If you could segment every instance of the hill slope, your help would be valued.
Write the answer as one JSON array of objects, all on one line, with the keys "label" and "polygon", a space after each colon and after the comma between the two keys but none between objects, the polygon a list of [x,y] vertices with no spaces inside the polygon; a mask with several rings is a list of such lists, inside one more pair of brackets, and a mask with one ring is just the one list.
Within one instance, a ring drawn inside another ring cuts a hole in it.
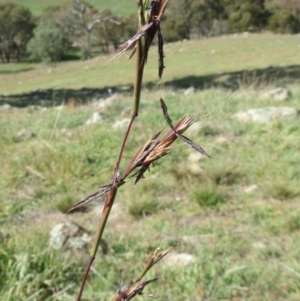
[{"label": "hill slope", "polygon": [[[300,59],[299,54],[299,36],[264,34],[242,34],[214,38],[197,41],[178,42],[165,45],[165,63],[167,67],[160,84],[167,84],[173,87],[187,87],[192,85],[196,87],[214,85],[221,82],[225,83],[238,82],[242,84],[252,83],[263,80],[267,82],[284,78],[296,79],[299,72]],[[100,56],[88,61],[61,63],[55,67],[51,67],[40,64],[27,64],[23,65],[17,64],[0,64],[0,93],[20,93],[40,89],[55,88],[53,89],[66,88],[78,89],[83,87],[96,88],[111,86],[127,85],[133,83],[134,60],[128,61],[127,54],[116,60],[112,60],[113,54],[109,56]],[[157,47],[152,47],[145,73],[145,82],[151,82],[158,85],[157,66]]]},{"label": "hill slope", "polygon": [[[103,0],[99,1],[95,0],[89,0],[88,2],[96,7],[100,9],[104,8],[108,8],[114,11],[115,13],[120,14],[129,14],[133,12],[136,6],[136,2],[134,1],[118,0]],[[69,1],[67,0],[61,0],[63,1],[57,0],[46,1],[32,0],[25,0],[27,1],[19,0],[15,0],[14,2],[18,3],[27,7],[31,10],[33,14],[38,15],[40,15],[44,9],[50,5],[54,5],[64,3]]]}]

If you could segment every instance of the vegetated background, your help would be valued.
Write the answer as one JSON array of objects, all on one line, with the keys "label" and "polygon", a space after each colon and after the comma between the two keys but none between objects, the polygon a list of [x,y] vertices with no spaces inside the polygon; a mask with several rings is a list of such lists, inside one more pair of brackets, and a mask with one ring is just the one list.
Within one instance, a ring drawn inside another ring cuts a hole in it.
[{"label": "vegetated background", "polygon": [[[133,181],[120,188],[104,237],[108,249],[100,249],[84,295],[85,300],[109,300],[122,283],[128,283],[136,278],[145,261],[156,247],[168,248],[176,242],[180,243],[175,253],[190,254],[195,261],[186,266],[168,265],[167,258],[159,264],[149,276],[164,275],[160,281],[146,288],[145,292],[173,300],[300,300],[299,274],[300,200],[299,179],[299,118],[276,119],[264,124],[238,121],[232,116],[237,112],[255,108],[288,106],[299,109],[299,39],[298,35],[245,32],[197,40],[173,42],[165,45],[166,67],[162,82],[157,81],[157,50],[152,47],[145,73],[146,86],[142,94],[141,109],[125,152],[122,169],[138,148],[160,129],[167,128],[158,101],[162,96],[168,106],[171,117],[175,122],[185,115],[194,115],[200,126],[187,130],[186,135],[202,146],[213,158],[194,157],[194,151],[178,140],[171,153],[156,164],[136,186]],[[124,128],[114,128],[115,122],[131,117],[131,93],[117,93],[113,105],[106,111],[98,107],[99,99],[94,99],[84,105],[76,98],[59,107],[28,106],[24,107],[2,106],[0,112],[0,162],[1,166],[0,215],[0,300],[74,300],[88,259],[89,250],[54,250],[49,247],[49,233],[56,224],[66,220],[77,223],[94,234],[103,204],[103,199],[95,201],[82,212],[64,215],[72,204],[98,189],[100,185],[108,183],[124,133]],[[3,97],[41,89],[111,88],[112,92],[132,84],[134,63],[125,57],[111,61],[113,54],[103,54],[84,61],[70,61],[49,65],[13,60],[0,65],[0,90]],[[277,102],[270,98],[261,98],[262,93],[281,85],[291,91],[291,96],[287,103]],[[84,125],[94,112],[101,110],[103,118],[102,124]],[[23,129],[31,130],[36,136],[21,142],[18,133]]]},{"label": "vegetated background", "polygon": [[[137,26],[137,16],[133,13],[137,4],[135,1],[52,1],[51,3],[33,0],[24,2],[0,1],[0,10],[1,58],[3,62],[22,61],[43,61],[49,63],[54,63],[65,60],[88,59],[100,53],[107,53],[117,48],[135,33]],[[165,42],[180,41],[186,39],[194,39],[248,31],[253,32],[260,32],[265,29],[277,33],[297,33],[300,29],[300,0],[291,1],[277,0],[221,0],[213,1],[191,0],[172,0],[169,4],[163,24]]]}]

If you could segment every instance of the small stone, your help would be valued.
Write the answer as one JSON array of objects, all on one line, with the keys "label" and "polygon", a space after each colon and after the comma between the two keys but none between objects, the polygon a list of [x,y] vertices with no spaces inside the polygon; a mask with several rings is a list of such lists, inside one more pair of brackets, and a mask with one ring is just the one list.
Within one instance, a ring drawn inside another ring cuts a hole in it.
[{"label": "small stone", "polygon": [[66,249],[82,249],[86,246],[90,244],[92,240],[92,236],[88,232],[88,231],[76,224],[68,222],[58,223],[52,230],[51,229],[49,243],[50,247],[57,250]]},{"label": "small stone", "polygon": [[266,249],[267,246],[264,242],[260,241],[256,241],[258,242],[253,242],[252,244],[253,248],[258,249]]},{"label": "small stone", "polygon": [[113,125],[113,129],[117,130],[121,129],[125,129],[128,125],[130,121],[130,119],[126,118],[121,120],[116,121]]},{"label": "small stone", "polygon": [[190,87],[184,91],[184,95],[190,95],[195,93],[195,88],[191,86],[192,87]]},{"label": "small stone", "polygon": [[94,112],[92,116],[86,121],[85,125],[90,126],[88,125],[99,124],[101,123],[105,120],[104,119],[103,115],[98,112]]},{"label": "small stone", "polygon": [[65,105],[58,105],[60,106],[56,106],[55,109],[59,111],[62,111],[64,109]]},{"label": "small stone", "polygon": [[198,163],[200,160],[208,158],[208,157],[198,152],[193,152],[189,155],[188,160],[189,162],[194,163]]},{"label": "small stone", "polygon": [[229,139],[223,136],[218,137],[216,138],[216,142],[220,144],[226,143],[228,140]]},{"label": "small stone", "polygon": [[165,259],[164,263],[166,266],[178,268],[179,267],[184,267],[195,262],[196,261],[195,256],[192,255],[187,253],[170,253]]},{"label": "small stone", "polygon": [[36,136],[36,134],[35,134],[29,130],[26,129],[22,129],[17,135],[17,140],[20,141],[26,141]]},{"label": "small stone", "polygon": [[244,192],[248,194],[253,192],[258,189],[258,186],[254,184],[249,186],[248,186],[244,188]]},{"label": "small stone", "polygon": [[211,234],[205,234],[201,235],[183,235],[181,238],[181,240],[182,242],[194,245],[201,243],[202,244],[209,244],[215,240],[215,235]]},{"label": "small stone", "polygon": [[6,111],[11,109],[11,106],[8,104],[4,104],[0,106],[0,110]]},{"label": "small stone", "polygon": [[126,107],[126,109],[125,107],[121,113],[122,116],[130,116],[131,113],[132,115],[132,108],[130,107]]},{"label": "small stone", "polygon": [[188,128],[188,132],[194,134],[198,134],[200,130],[202,127],[202,126],[201,122],[197,121],[199,122],[195,122]]},{"label": "small stone", "polygon": [[259,99],[270,99],[276,101],[286,101],[292,98],[292,94],[289,90],[285,88],[279,87],[280,88],[273,89],[266,92],[259,97]]},{"label": "small stone", "polygon": [[299,111],[297,109],[289,107],[264,107],[266,108],[252,109],[245,111],[236,113],[233,117],[239,120],[239,121],[248,122],[266,123],[279,118],[288,117],[293,118],[299,115]]},{"label": "small stone", "polygon": [[203,171],[203,170],[199,163],[200,160],[207,159],[208,157],[198,152],[194,152],[190,154],[188,158],[188,164],[187,166],[189,171],[195,175],[198,175],[202,173]]}]

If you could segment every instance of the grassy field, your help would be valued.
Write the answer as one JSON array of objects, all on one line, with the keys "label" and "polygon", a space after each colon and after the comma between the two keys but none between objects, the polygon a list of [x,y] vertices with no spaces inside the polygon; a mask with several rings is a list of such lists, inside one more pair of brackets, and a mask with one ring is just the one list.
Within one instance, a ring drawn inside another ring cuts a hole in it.
[{"label": "grassy field", "polygon": [[[173,43],[165,45],[166,67],[161,84],[173,87],[206,86],[216,85],[223,82],[235,80],[242,84],[256,84],[260,81],[271,84],[275,80],[287,79],[288,81],[299,80],[300,58],[298,54],[299,50],[299,40],[297,36],[264,34],[253,34],[249,35],[228,36],[202,40]],[[63,63],[53,67],[42,65],[18,65],[12,64],[11,71],[8,64],[0,64],[0,93],[20,93],[39,89],[54,88],[72,88],[77,89],[83,87],[97,88],[132,84],[134,73],[133,62],[129,61],[126,56],[110,61],[114,55],[106,56],[100,56],[88,61]],[[145,74],[145,82],[157,84],[157,47],[152,47]]]},{"label": "grassy field", "polygon": [[[110,8],[114,13],[118,14],[122,14],[124,15],[132,13],[134,10],[136,6],[136,2],[134,1],[118,0],[89,0],[88,2],[94,6],[99,9]],[[46,8],[50,5],[56,5],[61,4],[65,2],[68,2],[68,0],[58,1],[60,0],[53,0],[49,1],[41,0],[28,0],[24,1],[20,0],[14,0],[14,2],[24,6],[28,7],[34,15],[40,15],[43,11]],[[2,0],[0,1],[4,1],[6,0]]]},{"label": "grassy field", "polygon": [[[187,130],[186,135],[202,146],[213,158],[200,160],[193,169],[188,158],[195,152],[178,140],[171,153],[156,164],[141,182],[136,185],[132,181],[120,189],[104,237],[107,244],[107,252],[98,255],[84,295],[84,301],[110,300],[121,284],[134,280],[151,252],[161,244],[162,250],[179,241],[176,253],[187,253],[194,256],[195,262],[184,267],[166,265],[163,260],[149,276],[164,275],[160,281],[146,288],[145,292],[176,301],[189,300],[275,301],[300,300],[300,226],[299,119],[280,120],[264,124],[241,123],[232,118],[233,114],[244,109],[286,105],[299,108],[300,89],[296,82],[299,42],[295,36],[251,35],[247,37],[241,35],[166,45],[167,66],[163,81],[172,83],[172,88],[160,87],[143,93],[140,114],[134,126],[121,168],[123,169],[137,149],[161,128],[167,128],[158,100],[163,97],[174,121],[193,113],[202,126],[197,130]],[[20,109],[0,110],[0,184],[0,299],[4,301],[35,301],[74,300],[88,257],[88,251],[54,251],[48,247],[49,231],[59,222],[67,220],[75,222],[94,233],[104,199],[93,202],[84,213],[63,214],[71,205],[110,181],[111,173],[125,131],[112,129],[114,121],[131,116],[125,113],[132,102],[130,97],[119,94],[117,103],[107,111],[102,125],[84,126],[85,122],[96,109],[94,104],[79,106],[70,103],[60,111],[56,108],[35,110],[31,107]],[[34,69],[22,72],[15,65],[13,72],[5,65],[0,65],[0,91],[7,93],[22,92],[39,88],[58,87],[91,87],[116,86],[130,83],[133,76],[133,63],[123,58],[105,65],[109,57],[100,57],[87,62],[67,63],[50,69],[36,65],[23,67]],[[287,105],[269,100],[260,100],[259,95],[269,88],[276,86],[276,81],[288,76],[290,81],[287,85],[294,95]],[[187,96],[175,87],[207,85],[230,79],[233,75],[238,79],[241,88],[234,93],[220,88],[207,88]],[[146,71],[147,82],[156,82],[156,54],[152,53]],[[27,141],[19,142],[16,134],[25,127],[37,135]],[[256,70],[251,77],[244,76],[246,70]],[[135,300],[145,300],[146,296],[140,296]]]}]

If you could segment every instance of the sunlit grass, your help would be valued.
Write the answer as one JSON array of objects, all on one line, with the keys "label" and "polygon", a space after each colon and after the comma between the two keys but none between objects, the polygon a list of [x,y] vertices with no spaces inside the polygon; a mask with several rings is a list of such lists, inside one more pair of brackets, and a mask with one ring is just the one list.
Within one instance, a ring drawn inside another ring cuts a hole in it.
[{"label": "sunlit grass", "polygon": [[[132,13],[135,3],[133,2],[122,0],[108,0],[110,1],[104,0],[99,1],[95,0],[89,0],[89,3],[99,9],[105,9],[103,8],[113,9],[114,13],[126,15],[127,14]],[[58,0],[51,0],[51,2],[46,1],[34,0],[28,0],[24,1],[20,0],[15,0],[14,2],[25,6],[29,8],[34,15],[38,15],[42,14],[43,10],[49,6],[50,5],[58,5],[69,1],[67,0],[60,1]]]},{"label": "sunlit grass", "polygon": [[[87,300],[108,299],[122,283],[134,279],[147,253],[151,253],[160,244],[163,236],[163,247],[178,241],[180,245],[176,251],[195,255],[195,264],[185,267],[156,266],[155,275],[164,275],[160,284],[149,288],[148,292],[172,300],[205,299],[222,300],[297,300],[300,296],[298,277],[300,270],[298,260],[300,253],[297,243],[300,237],[299,215],[300,211],[299,169],[297,164],[300,160],[298,126],[298,119],[272,122],[268,124],[245,124],[235,121],[231,115],[245,109],[273,105],[270,100],[258,101],[259,91],[248,89],[246,99],[242,93],[235,93],[204,119],[202,117],[213,110],[228,96],[228,92],[220,89],[210,89],[187,96],[180,92],[165,90],[143,94],[141,112],[134,126],[130,142],[125,151],[122,169],[139,146],[148,140],[155,131],[167,126],[162,114],[158,100],[162,95],[168,106],[170,115],[174,122],[185,114],[195,114],[202,125],[198,132],[187,131],[186,135],[202,146],[213,158],[199,160],[197,173],[191,172],[188,157],[194,151],[179,140],[171,153],[145,173],[146,178],[135,186],[133,181],[120,188],[104,238],[108,246],[107,254],[99,256],[94,265],[96,272],[89,279],[85,296]],[[102,204],[101,200],[96,200],[87,208],[87,212],[77,212],[65,218],[62,214],[70,205],[98,189],[101,185],[109,182],[123,132],[111,129],[115,120],[121,119],[120,113],[132,103],[130,97],[120,96],[118,104],[107,113],[104,124],[86,127],[84,123],[95,110],[93,105],[63,108],[58,118],[58,110],[52,107],[45,110],[13,109],[0,113],[0,162],[1,166],[0,253],[1,301],[25,300],[36,293],[40,300],[74,300],[88,254],[84,252],[78,254],[54,252],[48,248],[48,233],[59,219],[68,218],[93,231],[99,217],[91,209]],[[23,127],[35,132],[37,136],[28,141],[18,142],[15,136]],[[288,105],[297,107],[300,94],[298,86],[290,86],[294,96]],[[245,188],[256,184],[256,189],[249,193]],[[69,288],[58,298],[56,294],[65,288]]]},{"label": "sunlit grass", "polygon": [[[265,34],[254,34],[233,36],[233,35],[197,41],[189,41],[165,44],[165,53],[167,70],[164,74],[161,84],[172,88],[193,86],[197,87],[215,85],[232,80],[241,86],[245,87],[261,83],[268,85],[283,78],[290,80],[297,80],[298,66],[300,62],[298,58],[299,44],[297,36],[283,35]],[[9,65],[0,66],[0,92],[13,94],[40,89],[54,88],[77,89],[84,87],[89,88],[100,88],[133,84],[134,70],[128,66],[132,66],[126,55],[116,60],[111,61],[113,54],[94,58],[87,61],[67,62],[61,63],[55,67],[32,64],[33,70],[17,73],[1,73],[1,68],[9,69]],[[152,82],[155,87],[158,83],[157,76],[157,48],[152,46],[145,72],[145,83]],[[19,69],[26,69],[28,64],[24,67],[20,64]],[[17,67],[12,64],[12,70]],[[251,74],[244,74],[247,70]]]}]

